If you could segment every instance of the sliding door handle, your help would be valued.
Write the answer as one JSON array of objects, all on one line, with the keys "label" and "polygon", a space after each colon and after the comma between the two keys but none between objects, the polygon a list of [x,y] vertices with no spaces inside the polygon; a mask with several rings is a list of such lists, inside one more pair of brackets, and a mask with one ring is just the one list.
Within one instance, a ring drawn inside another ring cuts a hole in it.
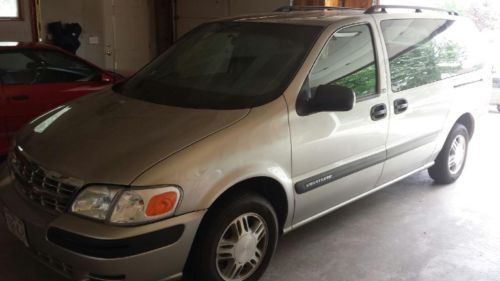
[{"label": "sliding door handle", "polygon": [[398,100],[394,100],[394,108],[395,114],[399,114],[406,111],[407,110],[409,105],[407,100],[405,99],[396,99]]}]

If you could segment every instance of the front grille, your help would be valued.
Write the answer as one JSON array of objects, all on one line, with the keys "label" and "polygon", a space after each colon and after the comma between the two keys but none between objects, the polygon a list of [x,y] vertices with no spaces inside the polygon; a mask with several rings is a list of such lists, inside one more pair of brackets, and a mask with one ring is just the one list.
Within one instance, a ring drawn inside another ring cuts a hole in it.
[{"label": "front grille", "polygon": [[83,185],[77,180],[71,179],[46,170],[41,167],[34,162],[29,160],[20,150],[16,149],[9,160],[11,169],[20,184],[16,185],[19,192],[27,198],[49,211],[56,213],[61,213],[66,212],[73,197],[78,190]]}]

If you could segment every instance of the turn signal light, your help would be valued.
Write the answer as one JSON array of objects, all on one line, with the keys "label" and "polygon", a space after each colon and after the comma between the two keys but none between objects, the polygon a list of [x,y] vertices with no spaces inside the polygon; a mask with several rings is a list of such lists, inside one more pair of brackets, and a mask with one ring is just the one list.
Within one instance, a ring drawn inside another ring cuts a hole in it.
[{"label": "turn signal light", "polygon": [[177,201],[177,192],[168,192],[160,194],[154,196],[149,200],[147,208],[145,213],[149,217],[161,215],[165,214],[169,212],[174,208]]}]

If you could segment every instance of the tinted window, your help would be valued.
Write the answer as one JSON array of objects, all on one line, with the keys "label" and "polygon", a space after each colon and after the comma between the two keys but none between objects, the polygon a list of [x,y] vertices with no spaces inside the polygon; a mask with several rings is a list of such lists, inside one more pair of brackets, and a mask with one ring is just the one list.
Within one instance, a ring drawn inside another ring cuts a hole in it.
[{"label": "tinted window", "polygon": [[353,89],[358,98],[376,94],[376,85],[377,77],[372,35],[368,25],[361,25],[347,28],[337,31],[325,46],[315,64],[310,74],[309,84],[313,92],[318,86],[326,84],[334,84],[344,86]]},{"label": "tinted window", "polygon": [[258,23],[228,22],[207,24],[191,32],[165,53],[125,83],[113,88],[127,96],[156,103],[183,107],[220,109],[243,108],[261,105],[274,99],[281,95],[301,65],[310,48],[323,28],[312,26],[304,26],[272,23],[268,24]]},{"label": "tinted window", "polygon": [[388,53],[391,76],[392,91],[396,92],[420,86],[458,75],[476,70],[482,67],[482,52],[479,43],[478,33],[472,25],[467,22],[460,21],[433,19],[399,19],[397,20],[386,20],[381,23],[384,38]]},{"label": "tinted window", "polygon": [[54,51],[46,50],[21,50],[13,52],[0,52],[0,78],[3,84],[30,84],[55,83],[100,80],[100,71],[68,55]]}]

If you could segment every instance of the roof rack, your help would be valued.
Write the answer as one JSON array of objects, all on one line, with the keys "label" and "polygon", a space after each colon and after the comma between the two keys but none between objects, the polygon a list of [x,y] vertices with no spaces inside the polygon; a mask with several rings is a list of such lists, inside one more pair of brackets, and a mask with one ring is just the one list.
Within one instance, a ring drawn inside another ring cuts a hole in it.
[{"label": "roof rack", "polygon": [[365,10],[365,14],[387,13],[387,9],[402,9],[415,10],[415,13],[421,13],[425,10],[429,11],[442,12],[455,16],[459,16],[458,12],[438,8],[426,7],[415,6],[395,5],[375,5]]},{"label": "roof rack", "polygon": [[313,11],[318,10],[316,11],[327,10],[363,10],[365,9],[355,8],[342,7],[324,6],[300,6],[295,5],[291,6],[284,6],[274,11],[277,12],[283,12],[304,11]]}]

